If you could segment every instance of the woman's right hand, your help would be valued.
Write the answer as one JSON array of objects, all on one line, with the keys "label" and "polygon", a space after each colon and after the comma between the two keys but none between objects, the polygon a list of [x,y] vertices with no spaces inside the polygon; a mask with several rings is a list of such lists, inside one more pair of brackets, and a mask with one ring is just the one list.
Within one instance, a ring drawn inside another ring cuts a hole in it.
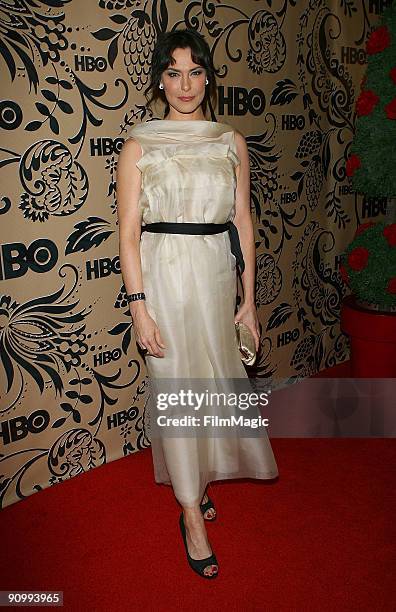
[{"label": "woman's right hand", "polygon": [[166,348],[161,336],[160,331],[156,323],[151,316],[150,316],[144,303],[131,305],[131,312],[133,320],[133,326],[135,333],[136,341],[143,350],[147,349],[148,353],[147,354],[158,357],[164,357],[164,353],[161,351],[161,347]]}]

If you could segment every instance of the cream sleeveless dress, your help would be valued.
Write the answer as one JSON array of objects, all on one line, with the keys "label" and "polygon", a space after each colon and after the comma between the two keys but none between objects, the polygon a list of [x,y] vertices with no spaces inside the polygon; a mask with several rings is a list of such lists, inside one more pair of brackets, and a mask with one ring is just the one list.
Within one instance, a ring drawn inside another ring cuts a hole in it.
[{"label": "cream sleeveless dress", "polygon": [[[228,232],[210,235],[165,234],[142,232],[140,247],[143,281],[147,310],[158,325],[165,346],[164,357],[145,356],[149,379],[219,379],[248,378],[240,357],[235,334],[234,317],[237,286],[236,259],[231,252]],[[136,164],[142,174],[142,185],[139,203],[143,225],[156,222],[224,223],[234,218],[236,181],[235,168],[240,162],[236,152],[233,128],[227,124],[202,120],[154,120],[133,126],[127,137],[133,137],[141,146],[142,156]],[[214,480],[246,477],[268,479],[278,476],[278,469],[266,430],[261,437],[241,437],[237,434],[226,437],[173,438],[151,437],[155,482],[172,485],[177,500],[184,506],[192,506],[201,500],[207,484]]]}]

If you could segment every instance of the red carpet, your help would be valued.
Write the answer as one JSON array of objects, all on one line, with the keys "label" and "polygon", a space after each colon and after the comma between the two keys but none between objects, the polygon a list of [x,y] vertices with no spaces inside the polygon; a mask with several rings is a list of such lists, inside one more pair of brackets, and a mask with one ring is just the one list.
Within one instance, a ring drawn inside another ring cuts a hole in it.
[{"label": "red carpet", "polygon": [[207,526],[209,538],[220,564],[218,579],[207,581],[194,574],[187,564],[178,524],[179,507],[169,486],[154,484],[150,449],[111,463],[38,493],[1,511],[3,560],[1,574],[1,589],[63,590],[65,611],[121,612],[132,610],[203,610],[328,611],[388,611],[395,608],[394,550],[395,536],[395,441],[389,439],[275,439],[272,443],[280,471],[278,482],[244,480],[214,483],[208,488],[218,507],[218,521]]}]

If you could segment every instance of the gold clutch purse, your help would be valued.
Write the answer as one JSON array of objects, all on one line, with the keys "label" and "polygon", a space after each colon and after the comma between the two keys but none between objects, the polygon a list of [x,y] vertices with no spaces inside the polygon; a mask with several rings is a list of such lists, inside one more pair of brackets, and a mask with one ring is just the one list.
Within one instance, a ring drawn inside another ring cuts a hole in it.
[{"label": "gold clutch purse", "polygon": [[256,359],[256,354],[255,341],[253,335],[250,330],[245,324],[241,322],[237,322],[235,325],[236,335],[239,349],[242,361],[248,366],[253,365]]}]

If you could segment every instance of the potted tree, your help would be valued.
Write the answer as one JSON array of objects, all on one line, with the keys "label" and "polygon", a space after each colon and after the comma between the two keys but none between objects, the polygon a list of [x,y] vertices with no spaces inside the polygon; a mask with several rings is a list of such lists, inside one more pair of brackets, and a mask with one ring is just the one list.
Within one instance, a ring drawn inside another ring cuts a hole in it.
[{"label": "potted tree", "polygon": [[342,255],[341,276],[353,293],[343,300],[341,312],[341,329],[350,336],[352,377],[396,377],[396,209],[395,205],[396,187],[396,36],[396,11],[393,5],[384,11],[381,25],[371,32],[366,45],[368,65],[356,103],[356,126],[354,138],[346,166],[346,172],[355,191],[376,197],[386,196],[388,200],[386,220],[380,223],[369,223],[359,226],[353,239]]}]

